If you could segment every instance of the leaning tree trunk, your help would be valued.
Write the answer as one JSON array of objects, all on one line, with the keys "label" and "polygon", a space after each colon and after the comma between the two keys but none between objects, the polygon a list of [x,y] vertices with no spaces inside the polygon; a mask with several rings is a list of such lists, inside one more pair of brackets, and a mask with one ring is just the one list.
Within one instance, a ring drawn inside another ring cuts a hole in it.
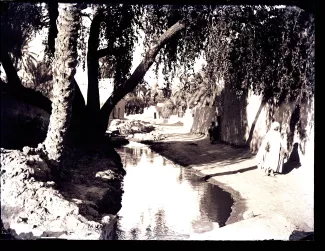
[{"label": "leaning tree trunk", "polygon": [[79,23],[79,15],[78,10],[75,5],[70,5],[63,4],[59,5],[58,28],[58,35],[55,42],[55,51],[53,67],[53,94],[52,111],[47,136],[44,142],[45,148],[47,152],[49,160],[56,165],[60,165],[64,156],[64,148],[66,143],[67,133],[70,123],[74,93],[74,77],[76,70],[75,68],[77,64],[77,43]]},{"label": "leaning tree trunk", "polygon": [[12,60],[8,52],[1,50],[1,54],[0,59],[1,62],[7,77],[7,83],[3,82],[1,88],[7,93],[12,95],[16,98],[27,103],[34,105],[50,113],[51,113],[51,102],[48,98],[44,97],[41,93],[29,88],[24,87],[17,73],[17,70],[13,64]]},{"label": "leaning tree trunk", "polygon": [[7,81],[17,89],[21,89],[23,87],[20,79],[15,68],[8,52],[1,50],[1,53],[0,60],[2,64],[7,77]]},{"label": "leaning tree trunk", "polygon": [[[98,128],[98,134],[103,135],[107,129],[110,115],[116,104],[127,94],[133,91],[143,78],[146,73],[154,62],[156,56],[160,50],[167,42],[181,31],[185,29],[185,24],[183,20],[177,22],[166,31],[165,33],[161,35],[157,42],[149,49],[142,61],[134,71],[128,80],[127,80],[116,88],[100,110],[100,125]],[[99,56],[101,53],[101,51],[105,51],[105,49],[98,51]]]}]

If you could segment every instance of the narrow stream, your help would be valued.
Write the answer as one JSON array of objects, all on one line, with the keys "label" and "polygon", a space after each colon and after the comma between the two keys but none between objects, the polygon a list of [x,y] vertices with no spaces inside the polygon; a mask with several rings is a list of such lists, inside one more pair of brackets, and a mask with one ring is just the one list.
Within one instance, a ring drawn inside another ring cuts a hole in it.
[{"label": "narrow stream", "polygon": [[224,226],[231,212],[231,207],[233,203],[230,194],[222,190],[218,187],[204,181],[189,169],[177,165],[158,154],[152,151],[146,146],[142,144],[132,142],[127,145],[115,150],[120,154],[125,169],[127,173],[124,179],[124,193],[122,199],[122,207],[118,214],[117,234],[116,238],[120,240],[167,240],[188,239],[191,232],[202,232],[211,230],[216,223],[220,226]]}]

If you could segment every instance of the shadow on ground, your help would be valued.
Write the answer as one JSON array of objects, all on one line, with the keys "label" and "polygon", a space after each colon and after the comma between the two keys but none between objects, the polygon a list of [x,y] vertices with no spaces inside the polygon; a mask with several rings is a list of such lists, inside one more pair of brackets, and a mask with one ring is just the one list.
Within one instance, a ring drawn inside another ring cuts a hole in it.
[{"label": "shadow on ground", "polygon": [[[140,142],[149,145],[152,150],[172,161],[182,166],[187,167],[194,165],[202,165],[207,166],[206,169],[212,168],[215,166],[208,166],[218,163],[218,166],[225,166],[231,164],[236,164],[251,158],[255,156],[246,148],[242,148],[233,146],[222,142],[211,144],[208,138],[203,135],[177,134],[169,134],[167,138],[173,138],[173,141],[163,141],[159,142],[149,141]],[[255,169],[251,167],[247,171]],[[196,155],[196,159],[192,157]],[[173,148],[173,151],[168,150]]]},{"label": "shadow on ground", "polygon": [[[101,222],[102,218],[108,214],[115,214],[120,210],[123,192],[122,187],[122,183],[125,172],[122,166],[121,159],[115,150],[108,145],[108,141],[103,144],[95,147],[66,149],[69,157],[64,161],[61,173],[56,172],[54,167],[49,168],[50,163],[45,163],[43,153],[38,151],[38,149],[24,148],[23,152],[19,151],[1,150],[1,164],[3,164],[1,172],[1,183],[6,185],[2,188],[4,192],[3,197],[12,199],[7,200],[1,197],[1,219],[5,220],[1,224],[2,238],[15,238],[17,235],[14,230],[6,232],[4,229],[10,230],[12,223],[30,224],[28,227],[36,228],[41,225],[46,229],[51,230],[52,220],[55,219],[57,224],[66,225],[69,220],[76,220],[78,215],[84,216],[89,221]],[[55,237],[68,233],[46,231],[41,237],[51,236]],[[19,234],[18,239],[34,239],[33,232]],[[65,203],[64,200],[73,202],[73,204]],[[90,223],[89,229],[95,226]],[[7,206],[9,205],[17,205],[17,207]],[[71,218],[65,218],[71,215]]]},{"label": "shadow on ground", "polygon": [[[171,133],[173,134],[168,134],[167,139],[162,141],[140,141],[149,146],[154,151],[177,164],[185,167],[196,166],[201,166],[203,171],[214,168],[217,164],[221,169],[226,166],[240,163],[246,160],[254,158],[255,154],[251,153],[248,147],[240,147],[223,142],[218,142],[211,144],[209,140],[205,135],[199,134],[194,135],[189,133],[184,134],[178,133]],[[283,166],[283,175],[289,174],[293,170],[301,167],[298,150],[299,144],[295,143],[287,162]],[[250,171],[257,169],[257,166],[253,166],[247,167],[233,171],[221,172],[214,174],[210,174],[204,177],[204,181],[216,176],[228,175]]]},{"label": "shadow on ground", "polygon": [[214,177],[218,176],[229,175],[234,174],[241,173],[257,169],[257,166],[250,166],[252,167],[244,168],[234,171],[230,171],[213,174],[206,175],[203,179],[206,181],[211,178]]},{"label": "shadow on ground", "polygon": [[289,241],[313,241],[314,239],[314,232],[310,232],[296,231],[297,230],[293,231],[291,235],[289,237]]},{"label": "shadow on ground", "polygon": [[125,174],[120,157],[114,149],[106,144],[93,149],[87,148],[74,149],[71,153],[69,161],[67,163],[64,171],[65,177],[57,182],[57,188],[62,195],[68,200],[77,204],[79,208],[79,213],[87,219],[90,220],[100,220],[104,215],[111,214],[115,214],[120,210],[123,191],[122,188],[122,182]]},{"label": "shadow on ground", "polygon": [[[100,221],[102,217],[108,214],[115,214],[120,210],[123,192],[122,187],[123,178],[125,174],[120,157],[114,149],[110,147],[100,147],[96,148],[79,148],[69,149],[69,157],[64,163],[60,173],[57,173],[53,167],[50,177],[35,173],[32,177],[38,182],[45,182],[53,180],[55,182],[53,188],[59,192],[66,200],[74,203],[78,206],[80,215],[84,216],[87,220],[94,221]],[[35,162],[35,164],[42,164],[42,162]]]},{"label": "shadow on ground", "polygon": [[291,172],[292,170],[297,169],[301,166],[300,161],[298,150],[298,143],[296,143],[293,145],[293,149],[289,157],[287,162],[283,164],[283,170],[282,174],[287,174]]}]

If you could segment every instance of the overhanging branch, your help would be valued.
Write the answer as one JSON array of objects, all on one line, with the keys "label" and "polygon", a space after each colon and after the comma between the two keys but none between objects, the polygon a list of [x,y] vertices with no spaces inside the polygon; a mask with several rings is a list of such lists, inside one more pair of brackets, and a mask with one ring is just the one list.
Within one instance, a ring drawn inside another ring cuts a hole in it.
[{"label": "overhanging branch", "polygon": [[[165,32],[161,36],[158,40],[147,52],[144,57],[142,61],[134,71],[128,80],[127,80],[115,90],[113,94],[115,101],[115,106],[118,101],[122,99],[125,95],[133,90],[138,84],[142,79],[150,67],[154,62],[156,56],[161,48],[173,37],[179,32],[185,28],[185,24],[181,21],[178,21]],[[105,103],[103,107],[104,108],[106,103]]]},{"label": "overhanging branch", "polygon": [[143,78],[146,73],[150,67],[154,62],[156,56],[161,48],[173,37],[181,31],[186,27],[184,21],[178,21],[166,31],[162,34],[158,40],[146,53],[143,59],[134,71],[128,80],[127,80],[116,88],[101,109],[101,117],[105,123],[103,130],[107,128],[108,120],[111,110],[125,95],[134,90],[134,89]]}]

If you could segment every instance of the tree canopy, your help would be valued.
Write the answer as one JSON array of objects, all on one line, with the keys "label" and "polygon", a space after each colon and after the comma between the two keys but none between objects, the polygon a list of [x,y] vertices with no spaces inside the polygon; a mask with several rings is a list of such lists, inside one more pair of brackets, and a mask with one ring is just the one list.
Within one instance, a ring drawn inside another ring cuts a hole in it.
[{"label": "tree canopy", "polygon": [[[108,120],[109,113],[118,101],[137,87],[153,63],[157,72],[159,65],[163,64],[163,73],[165,77],[166,90],[170,89],[174,78],[183,74],[186,79],[192,74],[195,61],[200,55],[206,60],[204,90],[194,95],[196,99],[209,101],[205,103],[211,105],[216,95],[216,88],[221,79],[228,85],[232,87],[239,96],[251,89],[258,94],[262,94],[266,101],[279,103],[287,99],[302,99],[314,94],[314,15],[300,8],[292,7],[278,8],[274,6],[210,5],[132,5],[111,3],[113,4],[80,4],[76,7],[83,11],[89,7],[91,11],[81,13],[82,20],[90,20],[90,28],[81,23],[77,36],[79,64],[87,65],[88,73],[88,87],[87,106],[89,116],[87,120],[97,124],[95,117],[102,117],[102,121]],[[55,38],[54,20],[57,15],[54,4],[48,4],[48,12],[43,20],[44,13],[37,4],[30,4],[34,20],[29,20],[27,14],[18,25],[27,35],[45,24],[49,25],[49,37]],[[109,77],[114,78],[114,92],[100,109],[99,101],[98,78]],[[139,40],[140,30],[145,34],[143,42],[145,50],[141,63],[131,72],[134,48]],[[11,13],[9,18],[1,20],[1,29],[16,23],[10,18],[16,13]],[[19,13],[20,8],[13,4],[8,7],[15,6],[14,12]],[[8,52],[10,46],[1,40]],[[193,84],[199,86],[203,83],[194,82]],[[106,123],[98,122],[103,124],[103,131]]]},{"label": "tree canopy", "polygon": [[298,8],[291,7],[280,9],[270,8],[270,10],[261,9],[254,14],[254,9],[248,7],[245,12],[247,22],[241,27],[236,27],[240,31],[237,38],[234,41],[230,50],[229,57],[231,63],[229,69],[229,81],[233,83],[238,92],[251,88],[256,94],[262,94],[266,101],[280,103],[287,99],[292,100],[309,97],[314,94],[314,43],[315,37],[314,19],[310,14]]},{"label": "tree canopy", "polygon": [[1,24],[1,52],[7,52],[12,53],[15,58],[19,59],[23,56],[22,49],[30,40],[36,32],[42,28],[46,25],[46,20],[42,13],[42,6],[38,4],[28,3],[15,4],[7,2],[1,2],[1,14],[0,18]]},{"label": "tree canopy", "polygon": [[157,73],[159,64],[164,64],[163,73],[166,78],[166,84],[179,74],[179,69],[183,66],[183,72],[192,72],[195,59],[202,55],[207,62],[207,73],[209,81],[215,82],[223,78],[230,83],[239,95],[250,87],[256,94],[262,94],[269,102],[273,97],[282,102],[286,98],[294,98],[301,94],[305,96],[314,93],[314,15],[295,7],[277,8],[273,6],[218,6],[204,5],[200,6],[154,5],[137,6],[117,5],[111,5],[105,8],[106,13],[105,24],[110,29],[105,29],[103,37],[109,46],[111,51],[108,61],[115,68],[112,72],[117,84],[124,81],[129,76],[133,53],[132,49],[137,39],[137,32],[140,28],[145,32],[144,45],[146,49],[166,30],[178,21],[185,23],[185,28],[173,37],[158,53],[155,64]]}]

